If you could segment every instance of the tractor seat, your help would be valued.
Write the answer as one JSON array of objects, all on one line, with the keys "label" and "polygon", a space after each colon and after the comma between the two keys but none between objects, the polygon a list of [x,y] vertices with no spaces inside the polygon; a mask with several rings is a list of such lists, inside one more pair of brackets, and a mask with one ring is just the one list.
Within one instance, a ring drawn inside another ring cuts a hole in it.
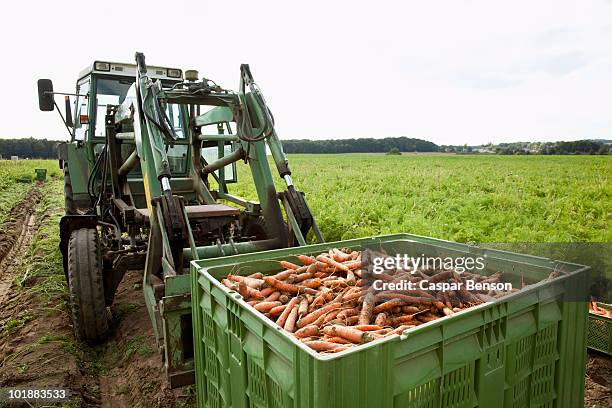
[{"label": "tractor seat", "polygon": [[[214,217],[228,217],[240,215],[240,210],[236,208],[223,204],[209,204],[207,205],[191,205],[185,207],[189,219],[196,219]],[[149,216],[148,208],[143,208],[141,209],[136,209],[148,223]]]}]

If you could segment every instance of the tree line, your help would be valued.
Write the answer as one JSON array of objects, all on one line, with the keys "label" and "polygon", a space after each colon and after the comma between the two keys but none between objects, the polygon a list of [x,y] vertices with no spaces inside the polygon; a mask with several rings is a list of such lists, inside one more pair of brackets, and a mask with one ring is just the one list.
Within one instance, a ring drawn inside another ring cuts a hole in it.
[{"label": "tree line", "polygon": [[438,152],[439,146],[431,142],[419,139],[403,137],[389,137],[380,139],[371,138],[349,139],[321,140],[310,140],[306,139],[294,140],[282,140],[283,148],[286,153],[386,153],[393,149],[396,149],[402,152]]},{"label": "tree line", "polygon": [[57,145],[61,142],[56,140],[28,138],[23,139],[0,139],[0,154],[3,159],[10,159],[11,156],[18,156],[19,158],[42,159],[57,159]]}]

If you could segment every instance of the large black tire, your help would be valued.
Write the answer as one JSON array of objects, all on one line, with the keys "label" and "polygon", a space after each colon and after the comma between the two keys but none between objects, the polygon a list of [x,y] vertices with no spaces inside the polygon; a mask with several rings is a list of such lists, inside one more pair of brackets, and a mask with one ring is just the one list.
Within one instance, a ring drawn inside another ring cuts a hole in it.
[{"label": "large black tire", "polygon": [[64,174],[64,185],[65,207],[65,213],[68,215],[73,215],[77,214],[76,207],[74,202],[72,185],[67,163],[65,161],[63,166]]},{"label": "large black tire", "polygon": [[103,280],[103,266],[98,235],[96,228],[82,228],[72,232],[68,247],[68,271],[70,299],[74,331],[77,340],[91,344],[96,344],[105,340],[109,331],[109,315],[105,303]]}]

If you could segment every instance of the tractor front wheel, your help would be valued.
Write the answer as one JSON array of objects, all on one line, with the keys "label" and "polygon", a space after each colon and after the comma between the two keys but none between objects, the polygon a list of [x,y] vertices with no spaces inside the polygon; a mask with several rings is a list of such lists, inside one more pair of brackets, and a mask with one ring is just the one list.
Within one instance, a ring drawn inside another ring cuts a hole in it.
[{"label": "tractor front wheel", "polygon": [[70,301],[74,330],[77,340],[91,344],[96,344],[105,340],[109,331],[109,314],[106,308],[105,302],[103,280],[103,267],[99,237],[96,228],[81,228],[72,232],[68,247],[68,270]]}]

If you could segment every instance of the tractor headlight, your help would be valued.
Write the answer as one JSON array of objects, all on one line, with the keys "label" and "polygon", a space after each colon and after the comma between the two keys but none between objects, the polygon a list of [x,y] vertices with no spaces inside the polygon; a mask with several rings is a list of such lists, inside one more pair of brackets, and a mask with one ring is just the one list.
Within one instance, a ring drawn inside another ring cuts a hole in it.
[{"label": "tractor headlight", "polygon": [[111,65],[110,63],[106,62],[102,62],[96,61],[94,64],[94,68],[95,70],[104,71],[110,71]]},{"label": "tractor headlight", "polygon": [[167,69],[167,76],[171,78],[181,78],[182,74],[182,73],[180,69]]}]

